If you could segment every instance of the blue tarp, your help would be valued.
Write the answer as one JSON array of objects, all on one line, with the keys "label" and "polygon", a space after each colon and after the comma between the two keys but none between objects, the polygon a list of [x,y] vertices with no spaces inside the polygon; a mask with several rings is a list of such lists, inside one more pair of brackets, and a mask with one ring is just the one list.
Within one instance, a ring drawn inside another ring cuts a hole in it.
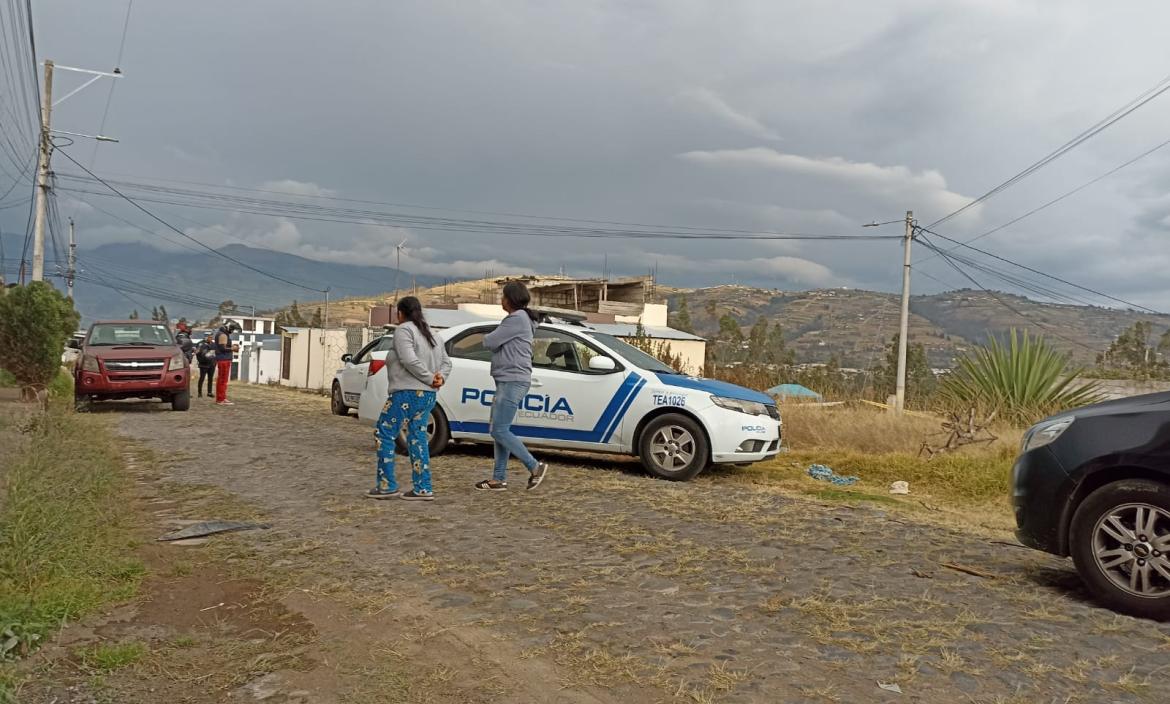
[{"label": "blue tarp", "polygon": [[820,400],[823,399],[821,395],[799,384],[782,384],[768,389],[767,393],[773,396],[783,398],[800,398]]}]

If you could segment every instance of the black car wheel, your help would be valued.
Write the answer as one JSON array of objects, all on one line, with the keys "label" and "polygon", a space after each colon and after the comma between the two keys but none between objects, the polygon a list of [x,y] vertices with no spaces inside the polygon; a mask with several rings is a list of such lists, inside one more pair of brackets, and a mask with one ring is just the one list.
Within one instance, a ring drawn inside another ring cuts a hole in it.
[{"label": "black car wheel", "polygon": [[[430,456],[436,456],[441,455],[447,447],[450,440],[449,427],[443,411],[436,405],[432,411],[426,428]],[[404,427],[396,439],[396,449],[399,455],[409,455],[406,440],[406,431]]]},{"label": "black car wheel", "polygon": [[189,391],[182,391],[172,395],[170,399],[171,406],[173,411],[188,411],[190,406],[190,395]]},{"label": "black car wheel", "polygon": [[334,415],[345,416],[349,414],[349,409],[344,402],[342,391],[339,383],[333,382],[331,394],[331,411]]},{"label": "black car wheel", "polygon": [[1071,553],[1078,570],[1091,592],[1103,603],[1113,609],[1136,616],[1165,620],[1170,619],[1170,485],[1150,480],[1134,479],[1116,482],[1097,489],[1082,502],[1073,518],[1070,535]]},{"label": "black car wheel", "polygon": [[676,481],[686,481],[695,477],[708,466],[710,459],[708,442],[702,429],[694,420],[684,415],[671,413],[657,417],[648,424],[641,435],[639,444],[640,456],[645,469],[655,477]]}]

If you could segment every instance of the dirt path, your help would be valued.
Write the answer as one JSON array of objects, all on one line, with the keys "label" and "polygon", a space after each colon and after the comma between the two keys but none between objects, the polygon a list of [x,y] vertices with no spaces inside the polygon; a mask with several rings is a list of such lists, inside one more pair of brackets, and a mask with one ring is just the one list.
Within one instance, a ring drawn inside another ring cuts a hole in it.
[{"label": "dirt path", "polygon": [[[266,701],[336,701],[325,678],[316,692],[305,671],[342,672],[372,684],[370,693],[347,694],[350,701],[693,702],[1162,702],[1170,700],[1170,627],[1111,614],[1088,604],[1069,563],[870,509],[824,506],[738,485],[717,474],[685,485],[649,480],[630,462],[554,455],[555,472],[540,492],[483,493],[470,489],[491,464],[483,448],[458,448],[434,461],[436,503],[374,502],[360,496],[372,482],[372,433],[359,420],[329,416],[326,399],[263,388],[236,388],[234,408],[218,408],[198,399],[186,415],[143,404],[113,409],[122,432],[152,448],[167,461],[157,484],[161,516],[181,515],[188,498],[224,494],[229,500],[203,502],[204,518],[262,517],[273,528],[216,539],[239,553],[230,559],[266,566],[260,576],[284,590],[272,598],[312,626],[301,633],[336,648],[333,661],[321,654],[269,676]],[[985,578],[944,567],[943,563],[967,565]],[[377,699],[396,685],[400,699]],[[901,687],[902,695],[878,687],[879,683]]]}]

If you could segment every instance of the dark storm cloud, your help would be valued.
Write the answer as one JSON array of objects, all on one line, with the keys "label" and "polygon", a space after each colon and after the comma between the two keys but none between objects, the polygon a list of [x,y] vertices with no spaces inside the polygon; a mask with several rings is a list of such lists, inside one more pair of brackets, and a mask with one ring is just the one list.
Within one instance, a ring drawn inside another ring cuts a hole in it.
[{"label": "dark storm cloud", "polygon": [[[998,183],[1113,110],[1166,74],[1162,37],[1132,28],[1160,26],[1170,15],[1161,2],[1128,3],[904,0],[892,3],[654,0],[551,3],[521,1],[307,2],[136,3],[123,70],[106,130],[123,142],[100,147],[98,173],[184,179],[460,208],[694,226],[859,234],[861,222],[895,219],[911,208],[927,223]],[[638,273],[655,266],[670,283],[702,285],[728,281],[778,287],[852,285],[893,289],[900,269],[896,243],[678,243],[606,240],[564,241],[303,222],[159,207],[210,244],[236,240],[333,261],[392,262],[396,243],[408,240],[404,265],[421,272],[465,276],[508,270]],[[1168,229],[1167,205],[1143,183],[1164,180],[1170,154],[1159,155],[979,244],[1085,283],[1170,308],[1158,276],[1170,261],[1155,245]],[[1019,186],[946,225],[951,236],[974,236],[1070,189],[1166,138],[1167,96]],[[107,68],[116,56],[123,3],[40,2],[37,17],[41,54],[71,65]],[[95,130],[106,92],[95,87],[62,105],[55,118],[62,129]],[[118,222],[64,200],[65,211],[76,207],[88,242],[141,236]],[[936,258],[922,269],[957,286],[966,284]],[[1148,277],[1125,276],[1137,251]],[[92,201],[131,218],[124,205]]]}]

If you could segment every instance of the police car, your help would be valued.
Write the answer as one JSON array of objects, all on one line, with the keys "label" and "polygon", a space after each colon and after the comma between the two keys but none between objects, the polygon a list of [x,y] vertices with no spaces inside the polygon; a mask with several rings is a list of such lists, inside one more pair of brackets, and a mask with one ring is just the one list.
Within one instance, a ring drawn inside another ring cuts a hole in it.
[{"label": "police car", "polygon": [[[775,401],[768,395],[728,383],[684,375],[622,340],[580,324],[541,324],[535,333],[532,386],[512,429],[531,446],[639,456],[648,473],[669,480],[689,480],[712,464],[750,464],[775,456],[780,449],[781,421]],[[491,352],[483,345],[484,335],[496,327],[496,323],[469,323],[438,332],[453,362],[453,372],[440,392],[428,428],[432,456],[440,453],[453,441],[491,443],[488,426],[495,385],[490,375]],[[387,397],[386,357],[394,355],[391,335],[374,340],[353,356],[346,355],[332,385],[332,412],[345,416],[355,407],[361,420],[375,423]]]}]

